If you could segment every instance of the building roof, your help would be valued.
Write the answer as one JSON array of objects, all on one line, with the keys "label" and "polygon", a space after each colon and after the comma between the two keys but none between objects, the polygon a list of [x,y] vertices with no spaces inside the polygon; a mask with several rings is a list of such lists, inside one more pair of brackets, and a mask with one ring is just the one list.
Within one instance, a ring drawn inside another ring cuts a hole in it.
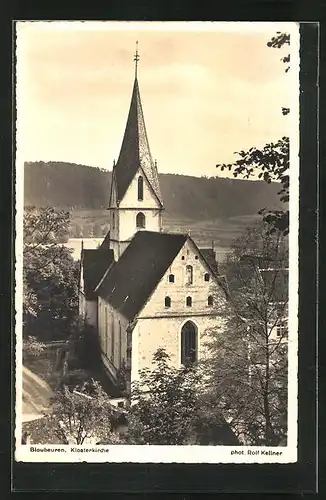
[{"label": "building roof", "polygon": [[98,295],[106,300],[118,311],[131,321],[144,305],[187,239],[187,235],[142,231],[138,231],[118,261],[112,267],[97,290]]},{"label": "building roof", "polygon": [[101,244],[99,248],[101,249],[105,249],[106,250],[110,249],[110,230],[109,230],[106,235]]},{"label": "building roof", "polygon": [[[113,264],[98,287],[96,293],[110,304],[131,322],[145,304],[188,238],[195,244],[189,235],[146,231],[138,231],[118,261]],[[211,250],[204,255],[199,248],[198,250],[227,296],[228,294],[227,288],[217,274],[217,266],[215,260],[215,253]]]},{"label": "building roof", "polygon": [[137,78],[135,78],[130,107],[128,118],[119,157],[117,163],[114,168],[114,174],[113,179],[115,179],[117,190],[117,202],[121,201],[135,175],[139,168],[141,168],[154,193],[163,208],[163,202],[159,184],[157,168],[153,161],[150,150],[144,119]]},{"label": "building roof", "polygon": [[110,266],[114,260],[114,254],[113,250],[109,250],[105,248],[101,248],[95,249],[83,249],[81,257],[82,262],[84,285],[84,290],[85,296],[87,300],[95,300],[96,296],[94,292],[95,288],[106,271]]},{"label": "building roof", "polygon": [[216,260],[216,255],[215,251],[211,248],[200,248],[200,251],[203,256],[214,272],[217,273],[218,271],[218,264]]}]

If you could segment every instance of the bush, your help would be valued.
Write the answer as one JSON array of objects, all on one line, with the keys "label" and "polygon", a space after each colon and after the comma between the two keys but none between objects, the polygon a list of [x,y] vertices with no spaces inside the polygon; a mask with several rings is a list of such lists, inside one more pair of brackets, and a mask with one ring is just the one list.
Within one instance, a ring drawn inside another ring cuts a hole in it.
[{"label": "bush", "polygon": [[38,341],[36,337],[32,336],[28,336],[27,338],[23,340],[23,356],[26,357],[35,357],[39,356],[44,352],[45,344],[42,344],[44,343]]}]

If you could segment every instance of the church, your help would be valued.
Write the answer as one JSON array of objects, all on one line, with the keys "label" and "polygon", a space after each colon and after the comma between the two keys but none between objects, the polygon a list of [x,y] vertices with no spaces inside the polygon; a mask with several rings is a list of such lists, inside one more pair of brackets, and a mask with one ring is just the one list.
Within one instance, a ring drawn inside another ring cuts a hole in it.
[{"label": "church", "polygon": [[227,301],[227,293],[222,278],[218,273],[218,266],[213,248],[199,248],[189,234],[165,232],[163,226],[164,201],[161,193],[157,166],[152,157],[146,130],[137,74],[138,50],[135,56],[135,75],[129,112],[118,161],[113,167],[108,209],[109,231],[98,249],[82,249],[79,298],[80,315],[95,328],[100,341],[102,362],[108,375],[113,382],[117,380],[119,370],[124,366],[127,376],[127,387],[139,378],[140,369],[151,367],[153,355],[158,348],[165,348],[174,366],[179,367],[183,364],[195,362],[205,354],[205,331],[223,323],[221,305]]}]

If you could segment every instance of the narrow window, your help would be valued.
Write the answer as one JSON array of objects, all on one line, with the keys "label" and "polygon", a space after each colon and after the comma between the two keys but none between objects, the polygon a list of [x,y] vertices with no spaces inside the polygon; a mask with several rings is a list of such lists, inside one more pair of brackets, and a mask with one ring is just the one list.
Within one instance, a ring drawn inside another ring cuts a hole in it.
[{"label": "narrow window", "polygon": [[213,304],[213,296],[208,296],[208,298],[207,302],[208,306],[212,306]]},{"label": "narrow window", "polygon": [[169,277],[169,281],[170,283],[174,283],[175,279],[175,278],[174,274],[170,274]]},{"label": "narrow window", "polygon": [[171,308],[171,298],[167,296],[166,298],[165,296],[165,307],[169,308],[170,306]]},{"label": "narrow window", "polygon": [[287,336],[288,332],[287,322],[286,320],[281,318],[279,321],[278,321],[276,330],[277,336],[282,338],[286,336]]},{"label": "narrow window", "polygon": [[122,337],[121,324],[119,320],[119,368],[121,367],[122,361]]},{"label": "narrow window", "polygon": [[131,370],[131,359],[132,341],[132,336],[130,331],[127,331],[127,339],[126,360],[126,366],[127,370]]},{"label": "narrow window", "polygon": [[136,217],[136,227],[139,228],[145,228],[145,215],[143,213],[139,212]]},{"label": "narrow window", "polygon": [[288,334],[288,324],[287,317],[286,317],[284,304],[280,303],[277,308],[277,314],[278,316],[276,324],[276,333],[277,337],[285,338]]},{"label": "narrow window", "polygon": [[189,307],[193,306],[192,305],[192,297],[188,296],[186,299],[186,305]]},{"label": "narrow window", "polygon": [[207,273],[205,273],[204,278],[204,279],[207,283],[210,279],[210,275]]},{"label": "narrow window", "polygon": [[108,322],[108,316],[106,306],[104,310],[105,316],[105,320],[104,335],[103,350],[106,355],[107,355],[107,341],[109,333]]},{"label": "narrow window", "polygon": [[143,177],[141,176],[139,176],[138,181],[138,200],[141,201],[143,200]]},{"label": "narrow window", "polygon": [[193,267],[191,265],[187,265],[186,268],[186,284],[189,285],[193,283]]},{"label": "narrow window", "polygon": [[112,228],[115,229],[115,213],[113,210],[112,217]]},{"label": "narrow window", "polygon": [[111,341],[111,359],[113,364],[114,364],[114,360],[115,342],[115,321],[113,317],[112,318],[112,324]]},{"label": "narrow window", "polygon": [[181,333],[181,364],[186,365],[197,361],[197,329],[195,325],[191,321],[187,321],[182,328]]}]

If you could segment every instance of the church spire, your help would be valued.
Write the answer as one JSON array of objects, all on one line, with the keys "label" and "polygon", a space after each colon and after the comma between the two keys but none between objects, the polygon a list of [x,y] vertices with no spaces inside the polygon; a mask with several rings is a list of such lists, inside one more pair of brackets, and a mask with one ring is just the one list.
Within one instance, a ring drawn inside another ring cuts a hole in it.
[{"label": "church spire", "polygon": [[135,79],[137,79],[137,70],[139,58],[138,49],[138,41],[136,41],[136,52],[134,57],[135,65]]},{"label": "church spire", "polygon": [[138,41],[136,44],[136,52],[134,57],[135,65],[135,77],[130,107],[126,126],[119,157],[115,167],[118,203],[122,199],[126,191],[140,167],[151,188],[163,209],[163,202],[160,189],[157,169],[152,158],[147,135],[141,101],[137,76],[137,67],[139,59],[138,48]]}]

